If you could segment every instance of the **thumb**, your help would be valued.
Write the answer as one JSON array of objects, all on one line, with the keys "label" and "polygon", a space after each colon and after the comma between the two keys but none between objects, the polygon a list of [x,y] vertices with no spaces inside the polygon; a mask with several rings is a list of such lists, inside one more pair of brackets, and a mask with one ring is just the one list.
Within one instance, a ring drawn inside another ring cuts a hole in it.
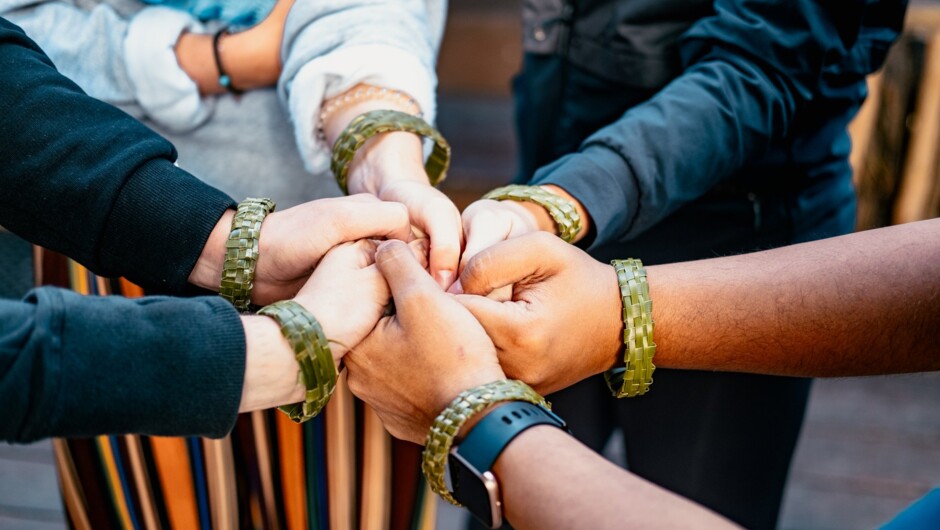
[{"label": "thumb", "polygon": [[486,296],[496,289],[517,283],[538,273],[554,272],[564,263],[570,246],[557,237],[545,232],[538,232],[500,242],[481,251],[468,261],[461,274],[459,279],[463,293]]},{"label": "thumb", "polygon": [[423,292],[435,292],[442,293],[441,289],[424,268],[409,245],[397,240],[392,240],[381,243],[376,252],[375,258],[378,269],[386,279],[397,307],[406,302],[408,295]]},{"label": "thumb", "polygon": [[515,332],[521,331],[520,305],[510,302],[499,302],[482,296],[461,294],[456,296],[456,300],[464,306],[476,319],[484,329],[498,349],[505,343],[505,338]]}]

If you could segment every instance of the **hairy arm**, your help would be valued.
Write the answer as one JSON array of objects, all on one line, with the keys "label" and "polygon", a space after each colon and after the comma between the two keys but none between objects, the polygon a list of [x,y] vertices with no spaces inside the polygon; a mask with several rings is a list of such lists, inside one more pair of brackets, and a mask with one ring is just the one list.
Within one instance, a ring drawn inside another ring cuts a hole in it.
[{"label": "hairy arm", "polygon": [[673,368],[738,371],[800,376],[831,377],[940,370],[940,342],[936,341],[940,314],[940,218],[756,253],[694,262],[648,267],[650,291],[656,324],[657,366]]}]

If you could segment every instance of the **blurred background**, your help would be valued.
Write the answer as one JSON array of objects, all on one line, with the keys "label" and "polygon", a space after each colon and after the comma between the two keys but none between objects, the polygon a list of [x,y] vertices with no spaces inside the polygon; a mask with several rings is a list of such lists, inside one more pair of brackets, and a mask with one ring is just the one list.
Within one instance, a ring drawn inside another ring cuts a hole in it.
[{"label": "blurred background", "polygon": [[[929,374],[816,381],[792,470],[779,527],[785,529],[875,528],[940,482],[940,373]],[[904,37],[895,45],[883,70],[870,78],[870,98],[852,126],[853,158],[859,197],[859,230],[939,216],[940,208],[940,2],[912,2]],[[452,0],[439,66],[440,81],[439,126],[453,146],[453,167],[443,189],[462,207],[485,192],[508,181],[515,169],[513,115],[509,84],[521,60],[520,0]],[[0,445],[0,528],[31,529],[62,529],[64,523],[49,442],[26,446]],[[30,246],[0,228],[0,297],[18,298],[32,286]],[[464,513],[441,502],[438,514],[439,530],[462,529]],[[622,462],[618,440],[612,440],[607,456]]]}]

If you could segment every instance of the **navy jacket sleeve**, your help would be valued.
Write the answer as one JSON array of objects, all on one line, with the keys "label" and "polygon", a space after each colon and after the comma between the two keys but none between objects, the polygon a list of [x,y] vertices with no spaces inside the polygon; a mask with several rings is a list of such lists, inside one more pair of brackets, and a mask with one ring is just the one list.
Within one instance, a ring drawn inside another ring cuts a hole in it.
[{"label": "navy jacket sleeve", "polygon": [[245,337],[236,309],[219,297],[182,299],[153,297],[131,300],[118,297],[84,297],[65,290],[47,287],[32,291],[23,302],[0,299],[0,441],[27,442],[52,436],[85,436],[114,433],[223,436],[234,427],[241,396],[245,365]]},{"label": "navy jacket sleeve", "polygon": [[[822,92],[822,70],[849,57],[861,28],[867,2],[860,0],[833,2],[805,0],[754,1],[716,0],[714,14],[692,25],[680,44],[685,69],[681,75],[646,102],[627,111],[620,119],[596,132],[581,145],[578,152],[559,159],[536,172],[533,183],[559,185],[583,203],[591,217],[596,231],[593,245],[637,236],[680,206],[694,200],[749,162],[766,154],[777,141],[786,137],[797,109]],[[897,34],[888,32],[885,49]],[[902,19],[905,3],[899,2]]]},{"label": "navy jacket sleeve", "polygon": [[230,197],[174,166],[176,152],[172,145],[142,124],[116,108],[87,96],[73,83],[59,74],[46,56],[20,29],[0,18],[0,212],[0,224],[28,240],[72,257],[96,273],[107,276],[124,276],[152,290],[171,293],[185,291],[187,279],[211,231],[225,210],[235,204]]}]

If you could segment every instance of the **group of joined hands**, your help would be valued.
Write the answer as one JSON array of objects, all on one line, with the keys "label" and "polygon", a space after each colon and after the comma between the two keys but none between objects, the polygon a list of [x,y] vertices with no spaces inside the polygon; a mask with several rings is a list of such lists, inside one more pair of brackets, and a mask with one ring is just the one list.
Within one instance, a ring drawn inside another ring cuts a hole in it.
[{"label": "group of joined hands", "polygon": [[[260,306],[291,298],[313,313],[329,341],[337,368],[345,365],[350,390],[374,408],[392,435],[422,444],[434,417],[463,390],[505,377],[523,380],[544,395],[609,368],[622,339],[621,304],[615,271],[548,232],[555,226],[546,212],[543,226],[525,203],[479,200],[461,213],[445,195],[429,185],[422,170],[413,178],[362,177],[350,180],[350,196],[316,200],[269,214],[262,224],[251,302]],[[218,222],[189,278],[192,284],[216,289],[234,211],[230,209]],[[274,330],[266,336],[282,343],[273,320],[259,316],[251,325],[267,325]],[[571,350],[608,352],[594,363],[585,356],[569,354]],[[367,160],[354,165],[359,175],[370,173]],[[295,386],[292,401],[302,400],[302,388]],[[242,411],[258,408],[243,399]],[[382,174],[388,175],[389,159],[384,159]],[[367,185],[385,180],[384,187]]]}]

